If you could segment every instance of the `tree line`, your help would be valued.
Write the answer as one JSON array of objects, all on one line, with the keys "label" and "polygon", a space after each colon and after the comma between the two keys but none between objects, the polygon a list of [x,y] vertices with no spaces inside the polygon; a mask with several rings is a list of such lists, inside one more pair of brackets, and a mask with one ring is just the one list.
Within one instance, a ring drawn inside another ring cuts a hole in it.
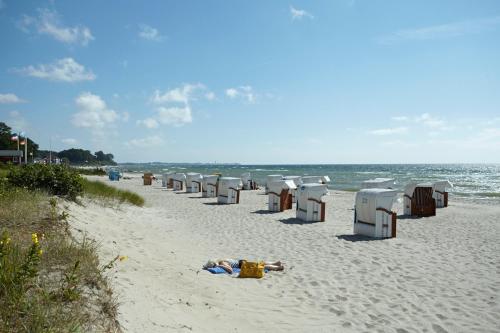
[{"label": "tree line", "polygon": [[[58,158],[71,164],[76,164],[83,165],[81,164],[98,165],[116,165],[113,154],[109,153],[105,153],[102,151],[98,151],[93,154],[88,150],[72,148],[67,150],[57,151],[40,150],[38,144],[28,138],[27,147],[28,154],[32,153],[35,158],[47,159],[51,156],[53,158]],[[6,124],[0,121],[0,150],[17,150],[17,142],[10,139],[17,133],[12,133],[12,129]]]}]

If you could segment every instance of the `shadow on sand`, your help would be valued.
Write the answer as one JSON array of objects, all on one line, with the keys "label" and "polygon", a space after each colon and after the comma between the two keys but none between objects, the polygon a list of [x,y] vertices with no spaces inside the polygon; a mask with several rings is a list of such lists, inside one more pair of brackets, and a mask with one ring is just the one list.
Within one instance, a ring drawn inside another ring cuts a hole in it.
[{"label": "shadow on sand", "polygon": [[297,218],[286,218],[288,219],[283,219],[277,220],[280,222],[285,224],[294,225],[299,225],[314,224],[319,223],[319,221],[311,222],[307,222]]},{"label": "shadow on sand", "polygon": [[402,214],[397,216],[397,220],[418,220],[422,218],[423,217],[408,215],[404,215]]},{"label": "shadow on sand", "polygon": [[381,240],[385,240],[382,238],[374,238],[362,235],[350,234],[346,235],[343,235],[335,236],[339,239],[352,242],[363,242]]},{"label": "shadow on sand", "polygon": [[203,204],[211,206],[217,206],[221,205],[221,206],[226,204],[221,204],[217,202],[207,202],[203,203]]},{"label": "shadow on sand", "polygon": [[269,214],[280,213],[278,212],[272,212],[268,210],[256,210],[258,211],[254,211],[250,213],[257,214],[265,215]]}]

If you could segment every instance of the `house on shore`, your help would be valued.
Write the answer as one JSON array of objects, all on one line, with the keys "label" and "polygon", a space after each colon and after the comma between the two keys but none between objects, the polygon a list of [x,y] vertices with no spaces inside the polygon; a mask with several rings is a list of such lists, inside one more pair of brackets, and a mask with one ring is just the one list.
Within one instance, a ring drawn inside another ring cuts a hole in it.
[{"label": "house on shore", "polygon": [[19,150],[0,150],[0,162],[5,163],[9,162],[16,163],[20,163],[22,158],[23,158],[23,151]]}]

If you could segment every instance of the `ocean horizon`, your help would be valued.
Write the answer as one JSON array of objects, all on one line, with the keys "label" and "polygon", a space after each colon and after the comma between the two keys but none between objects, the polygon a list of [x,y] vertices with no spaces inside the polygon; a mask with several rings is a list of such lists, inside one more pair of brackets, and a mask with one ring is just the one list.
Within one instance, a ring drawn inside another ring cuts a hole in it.
[{"label": "ocean horizon", "polygon": [[299,175],[297,176],[312,175],[330,176],[331,181],[328,187],[333,190],[356,191],[360,189],[362,181],[378,177],[385,178],[394,178],[396,182],[396,189],[402,190],[407,183],[414,182],[431,182],[439,180],[448,180],[455,186],[449,190],[451,196],[461,198],[477,200],[486,203],[490,201],[496,202],[500,201],[500,164],[471,164],[467,163],[441,164],[251,164],[229,163],[164,163],[160,162],[134,163],[118,163],[119,168],[124,172],[131,172],[135,173],[152,172],[156,174],[162,174],[168,172],[195,172],[203,174],[219,173],[225,176],[240,177],[242,173],[250,172],[254,180],[263,185],[266,180],[266,176],[272,174],[281,174],[285,176]]}]

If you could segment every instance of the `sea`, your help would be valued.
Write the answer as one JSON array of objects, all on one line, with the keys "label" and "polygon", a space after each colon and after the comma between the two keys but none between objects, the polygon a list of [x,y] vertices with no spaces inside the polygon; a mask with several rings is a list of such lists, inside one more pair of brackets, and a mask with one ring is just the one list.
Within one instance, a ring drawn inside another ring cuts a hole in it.
[{"label": "sea", "polygon": [[271,174],[302,176],[306,175],[319,176],[329,176],[332,181],[328,185],[331,190],[356,191],[360,189],[362,181],[375,178],[395,178],[397,190],[403,190],[405,184],[412,182],[430,182],[438,180],[449,180],[454,186],[449,190],[450,196],[487,203],[500,204],[500,164],[332,164],[310,165],[255,165],[233,164],[185,164],[152,162],[154,163],[124,163],[118,165],[122,172],[131,172],[135,173],[152,172],[156,174],[162,174],[168,172],[194,172],[204,174],[220,173],[224,176],[233,177],[240,177],[242,173],[250,172],[253,178],[259,184],[265,185],[266,176]]}]

